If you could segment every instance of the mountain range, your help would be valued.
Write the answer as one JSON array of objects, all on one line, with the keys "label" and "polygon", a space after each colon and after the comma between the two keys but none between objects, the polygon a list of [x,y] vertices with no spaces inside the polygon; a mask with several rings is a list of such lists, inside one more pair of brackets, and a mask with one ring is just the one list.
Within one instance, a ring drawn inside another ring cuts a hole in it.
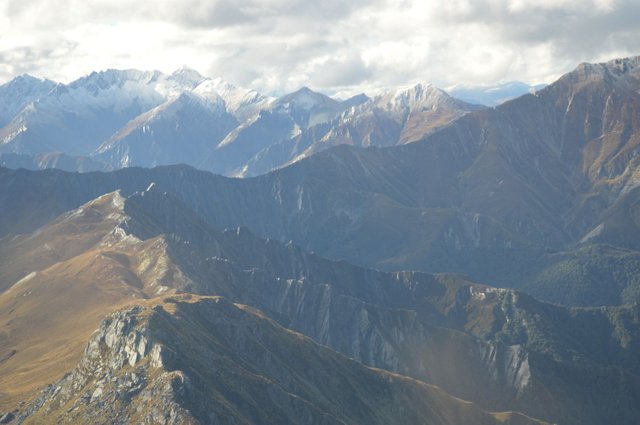
[{"label": "mountain range", "polygon": [[[57,215],[107,191],[126,188],[128,193],[145,188],[153,180],[175,194],[218,229],[246,226],[261,237],[292,242],[324,256],[382,270],[412,270],[465,273],[477,281],[521,289],[546,301],[578,306],[616,305],[639,301],[638,215],[636,210],[638,161],[638,57],[604,64],[584,64],[547,87],[494,108],[470,112],[415,142],[382,148],[341,145],[325,150],[277,171],[249,179],[228,179],[182,167],[177,178],[162,170],[156,176],[134,168],[110,175],[91,174],[92,189],[87,193],[80,177],[51,173],[52,186],[59,178],[79,186],[68,193],[55,193],[52,207],[24,214],[18,220],[40,225]],[[3,202],[9,216],[17,211],[12,205],[32,194],[14,193]],[[2,185],[15,192],[14,174],[4,173]],[[272,122],[278,114],[262,111],[255,122]],[[37,188],[43,206],[51,196],[47,188]],[[22,230],[21,223],[10,223],[14,231]],[[0,223],[1,235],[10,231]]]},{"label": "mountain range", "polygon": [[[638,188],[640,57],[582,65],[548,86],[489,109],[464,103],[425,83],[371,98],[360,96],[340,102],[306,88],[274,100],[183,69],[171,75],[130,71],[125,85],[119,78],[94,73],[82,83],[52,86],[44,101],[23,95],[22,131],[14,118],[3,128],[3,160],[62,165],[69,171],[0,168],[0,423],[129,423],[236,423],[633,424],[640,414],[640,266]],[[81,129],[79,112],[87,123],[104,120],[88,140],[58,154],[29,149],[69,142],[63,135]],[[231,178],[181,164],[143,169],[178,156]],[[68,105],[90,96],[77,111],[59,114],[53,103]],[[57,132],[36,124],[61,117],[65,120]],[[118,99],[131,98],[116,108],[102,95],[105,90]],[[99,129],[114,128],[106,140],[98,140]],[[168,155],[176,141],[188,145]],[[204,133],[221,138],[209,144]]]},{"label": "mountain range", "polygon": [[421,84],[381,95],[371,99],[362,94],[340,102],[306,87],[276,99],[263,96],[254,90],[237,87],[223,80],[206,78],[190,68],[182,68],[169,75],[156,71],[112,70],[92,73],[68,84],[62,84],[23,75],[0,87],[0,99],[6,105],[0,115],[0,163],[10,167],[25,167],[36,169],[61,167],[70,171],[111,170],[134,166],[155,166],[182,163],[217,173],[235,176],[246,176],[262,174],[334,145],[347,143],[359,146],[401,144],[416,140],[429,131],[479,107],[449,97],[445,92],[427,84]]},{"label": "mountain range", "polygon": [[[626,422],[639,413],[630,408],[612,414],[618,402],[634,406],[638,385],[638,308],[570,309],[547,305],[514,291],[499,290],[470,282],[457,275],[429,275],[415,272],[386,273],[323,259],[292,244],[259,239],[246,228],[218,231],[157,184],[126,197],[120,191],[103,195],[63,215],[37,230],[2,243],[2,282],[16,282],[0,294],[0,316],[5,324],[0,383],[8,400],[21,399],[78,364],[70,375],[48,388],[20,411],[20,421],[39,423],[59,417],[83,423],[104,414],[105,405],[122,421],[136,420],[137,415],[195,415],[201,422],[204,408],[230,419],[229,408],[242,413],[251,412],[245,404],[256,397],[244,393],[257,384],[243,382],[246,367],[310,405],[336,415],[341,410],[323,395],[322,382],[307,376],[309,368],[323,375],[336,368],[351,371],[338,373],[337,380],[356,374],[345,388],[357,387],[362,401],[350,400],[346,406],[361,402],[371,403],[377,391],[407,398],[412,392],[426,389],[375,390],[358,380],[381,379],[355,365],[360,363],[439,385],[432,397],[419,396],[428,407],[431,403],[452,403],[443,391],[472,401],[485,411],[518,410],[527,415],[561,423],[602,423],[605,418]],[[429,423],[428,415],[415,406],[397,410],[377,403],[344,413],[353,423],[402,421],[401,413],[426,416],[411,423]],[[266,411],[267,422],[280,422],[280,416],[268,417],[271,408],[292,423],[300,422],[299,409],[287,408],[280,396],[259,403],[256,411]],[[290,328],[347,357],[336,356],[324,348],[318,355],[306,351],[320,350],[309,339],[310,348],[300,347],[300,342],[275,342],[271,338],[290,339]],[[145,397],[167,394],[162,406],[170,411],[153,412],[153,406],[144,404]],[[188,396],[163,389],[176,379],[192,388]],[[439,408],[440,423],[460,423],[447,418],[463,407]],[[208,341],[203,353],[188,352],[195,341]],[[94,335],[82,354],[82,347],[96,325],[103,329]],[[334,366],[303,364],[316,358],[318,362],[330,361]],[[474,408],[464,414],[463,424],[473,420]],[[214,371],[221,367],[232,375],[225,378]],[[290,376],[302,376],[302,383],[291,383]],[[274,347],[293,346],[279,354]],[[222,366],[205,366],[215,358]],[[125,389],[130,394],[124,401],[119,394]],[[168,375],[156,378],[158,368]],[[113,316],[107,314],[115,309],[124,311]],[[601,400],[589,409],[590,399]],[[199,375],[209,369],[211,378]],[[589,384],[580,377],[589,376]]]}]

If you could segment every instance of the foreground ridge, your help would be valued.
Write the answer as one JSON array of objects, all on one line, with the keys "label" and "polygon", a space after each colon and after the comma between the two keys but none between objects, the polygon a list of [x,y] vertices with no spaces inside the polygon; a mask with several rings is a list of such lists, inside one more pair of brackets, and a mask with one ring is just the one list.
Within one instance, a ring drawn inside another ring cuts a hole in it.
[{"label": "foreground ridge", "polygon": [[542,423],[514,413],[489,414],[468,403],[449,396],[438,388],[402,376],[367,368],[278,325],[250,307],[235,305],[220,297],[199,297],[186,295],[155,300],[111,315],[105,319],[86,347],[83,358],[75,369],[58,383],[48,387],[18,418],[19,423],[119,423],[196,424],[259,423],[378,424],[401,423],[459,424],[538,424]]}]

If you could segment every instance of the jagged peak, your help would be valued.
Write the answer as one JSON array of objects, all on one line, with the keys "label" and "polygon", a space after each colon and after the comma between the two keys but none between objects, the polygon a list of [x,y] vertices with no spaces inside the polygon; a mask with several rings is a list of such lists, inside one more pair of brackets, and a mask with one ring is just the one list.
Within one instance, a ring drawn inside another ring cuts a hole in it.
[{"label": "jagged peak", "polygon": [[10,81],[0,86],[0,97],[2,100],[0,103],[0,127],[4,126],[13,119],[17,119],[20,112],[24,111],[28,112],[32,109],[35,102],[42,98],[55,89],[57,83],[48,79],[40,78],[27,74],[23,74],[14,78]]},{"label": "jagged peak", "polygon": [[443,99],[451,98],[447,93],[428,82],[419,82],[412,85],[399,88],[395,91],[394,96],[396,98],[405,98],[417,101],[428,99]]},{"label": "jagged peak", "polygon": [[201,75],[198,71],[185,65],[183,65],[172,73],[170,76],[170,78],[178,82],[192,85],[194,87],[206,79],[205,77]]},{"label": "jagged peak", "polygon": [[192,91],[204,98],[215,97],[219,97],[223,99],[228,110],[232,113],[238,113],[242,111],[247,113],[240,113],[241,117],[246,118],[254,112],[254,109],[259,109],[273,100],[265,96],[253,89],[245,88],[237,86],[219,77],[212,79],[206,79],[199,83]]},{"label": "jagged peak", "polygon": [[630,72],[637,71],[640,66],[640,56],[633,56],[635,57],[617,58],[606,62],[596,63],[590,63],[586,62],[579,64],[576,68],[576,70],[581,70],[585,69],[594,70],[601,70],[605,69],[618,75]]},{"label": "jagged peak", "polygon": [[128,217],[125,211],[126,198],[121,194],[120,189],[112,192],[106,193],[91,200],[82,205],[77,208],[67,212],[50,224],[53,226],[71,224],[73,228],[80,226],[84,229],[87,225],[92,226],[104,226],[118,228],[120,224],[127,221]]},{"label": "jagged peak", "polygon": [[319,99],[329,99],[334,100],[327,96],[319,92],[313,90],[306,86],[304,86],[280,98],[283,101],[289,101],[302,98],[309,97]]},{"label": "jagged peak", "polygon": [[405,113],[408,111],[418,109],[434,109],[445,106],[453,107],[457,106],[462,107],[465,102],[458,101],[450,96],[443,90],[427,82],[420,82],[412,85],[401,87],[375,97],[372,102],[379,107],[392,112]]},{"label": "jagged peak", "polygon": [[226,80],[221,77],[216,77],[214,78],[208,78],[202,81],[198,87],[202,86],[203,87],[214,87],[219,90],[238,90],[255,91],[252,89],[248,89],[240,87]]},{"label": "jagged peak", "polygon": [[291,93],[285,95],[277,99],[274,103],[274,107],[285,107],[292,106],[306,110],[310,110],[321,105],[330,107],[339,105],[341,103],[324,94],[315,91],[305,86],[304,86],[299,89]]},{"label": "jagged peak", "polygon": [[[196,92],[190,91],[183,91],[176,94],[169,99],[166,103],[182,105],[191,104],[197,104],[209,107],[213,107],[215,109],[220,108],[224,109],[225,105],[224,99],[218,93],[211,93],[206,96]],[[160,104],[159,108],[163,106]]]},{"label": "jagged peak", "polygon": [[126,198],[123,196],[120,189],[119,189],[112,192],[108,192],[89,201],[81,206],[80,209],[112,207],[120,211],[124,211],[124,203]]},{"label": "jagged peak", "polygon": [[126,81],[134,81],[148,83],[156,79],[162,74],[158,71],[143,71],[135,69],[109,69],[101,71],[95,71],[70,83],[69,87],[74,88],[90,86],[89,87],[95,86],[101,89],[106,89],[113,86],[117,86],[121,87]]},{"label": "jagged peak", "polygon": [[27,73],[23,73],[15,77],[9,81],[4,84],[0,85],[0,87],[5,87],[29,84],[27,85],[36,84],[44,84],[48,85],[52,87],[56,85],[56,82],[53,81],[46,78],[38,77],[32,75]]},{"label": "jagged peak", "polygon": [[629,77],[636,78],[640,78],[640,55],[635,57],[621,58],[611,60],[606,62],[598,63],[581,63],[572,71],[564,75],[555,83],[551,86],[564,81],[570,81],[571,83],[582,82],[593,80],[605,79],[609,81],[626,81]]},{"label": "jagged peak", "polygon": [[371,98],[364,93],[360,93],[346,99],[342,101],[342,104],[348,107],[358,106],[367,102],[371,99]]},{"label": "jagged peak", "polygon": [[302,86],[302,87],[292,93],[293,94],[300,94],[304,93],[311,94],[321,94],[317,92],[316,92],[308,87],[309,86]]}]

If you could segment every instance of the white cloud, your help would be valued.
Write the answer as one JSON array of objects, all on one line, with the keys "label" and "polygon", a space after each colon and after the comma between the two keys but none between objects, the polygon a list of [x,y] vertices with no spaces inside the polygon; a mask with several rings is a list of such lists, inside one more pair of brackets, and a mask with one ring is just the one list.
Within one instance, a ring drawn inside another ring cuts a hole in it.
[{"label": "white cloud", "polygon": [[431,81],[438,85],[495,83],[510,80],[521,80],[533,83],[551,80],[583,61],[602,61],[618,56],[640,54],[640,28],[636,22],[640,12],[640,4],[635,0],[372,0],[310,2],[306,0],[159,0],[152,2],[133,2],[119,0],[4,0],[0,12],[0,81],[4,81],[23,71],[67,82],[93,70],[130,67],[170,71],[185,64],[211,76],[221,76],[235,83],[252,86],[269,93],[289,91],[303,85],[330,92],[373,91],[377,88],[410,84],[417,81]]}]

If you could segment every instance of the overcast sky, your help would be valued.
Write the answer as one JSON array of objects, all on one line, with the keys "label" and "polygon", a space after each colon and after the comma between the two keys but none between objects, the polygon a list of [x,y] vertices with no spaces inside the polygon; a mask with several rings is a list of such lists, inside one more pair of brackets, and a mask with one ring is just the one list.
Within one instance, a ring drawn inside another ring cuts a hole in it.
[{"label": "overcast sky", "polygon": [[270,94],[289,91],[305,85],[328,93],[366,91],[427,81],[444,88],[456,83],[476,85],[518,80],[530,83],[549,82],[583,62],[593,62],[640,54],[640,0],[182,0],[132,1],[126,0],[0,0],[0,83],[24,72],[66,83],[91,71],[112,68],[158,69],[167,73],[185,64],[208,76],[219,76],[234,83],[255,88]]}]

